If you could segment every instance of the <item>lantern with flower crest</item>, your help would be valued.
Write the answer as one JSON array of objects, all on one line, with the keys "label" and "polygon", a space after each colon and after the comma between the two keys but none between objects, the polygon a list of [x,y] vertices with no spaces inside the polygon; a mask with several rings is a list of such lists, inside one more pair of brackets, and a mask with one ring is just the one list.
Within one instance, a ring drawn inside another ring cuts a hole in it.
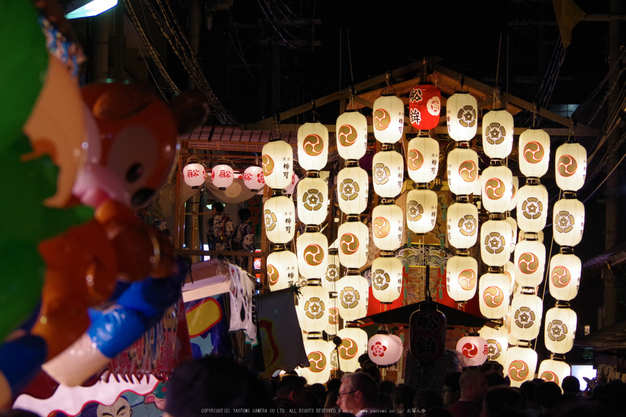
[{"label": "lantern with flower crest", "polygon": [[413,127],[418,130],[429,130],[434,128],[439,124],[441,109],[441,91],[431,83],[424,82],[419,84],[410,90],[409,95],[409,120]]},{"label": "lantern with flower crest", "polygon": [[233,168],[229,166],[224,164],[220,164],[212,168],[211,175],[211,180],[214,186],[218,187],[219,189],[223,190],[229,187],[233,183],[234,179],[234,173]]},{"label": "lantern with flower crest", "polygon": [[504,273],[490,272],[481,276],[479,280],[478,292],[479,296],[479,306],[482,315],[490,319],[502,319],[506,314],[509,306],[508,299],[510,292],[510,280]]},{"label": "lantern with flower crest", "polygon": [[274,243],[283,244],[287,243],[294,238],[296,221],[295,212],[295,208],[293,202],[290,198],[280,195],[276,195],[267,200],[264,204],[264,220],[266,235],[269,240]]},{"label": "lantern with flower crest", "polygon": [[196,162],[191,162],[186,165],[183,169],[183,177],[185,184],[193,188],[197,188],[203,185],[205,181],[206,177],[206,171],[205,166],[201,164]]},{"label": "lantern with flower crest", "polygon": [[350,325],[340,330],[337,334],[342,340],[341,344],[338,348],[338,353],[340,369],[345,372],[354,372],[360,367],[359,358],[362,354],[366,353],[368,348],[368,336],[365,331],[358,327]]},{"label": "lantern with flower crest", "polygon": [[465,336],[459,339],[456,346],[456,351],[463,356],[463,363],[466,367],[482,365],[488,358],[489,348],[487,342],[483,337],[477,335]]},{"label": "lantern with flower crest", "polygon": [[342,211],[347,214],[361,214],[367,207],[369,188],[368,175],[366,171],[355,164],[347,163],[348,166],[339,171],[337,178],[337,200]]},{"label": "lantern with flower crest", "polygon": [[510,385],[513,387],[519,387],[526,381],[534,379],[538,356],[536,352],[529,347],[524,347],[514,346],[508,350],[505,371],[510,380]]},{"label": "lantern with flower crest", "polygon": [[403,349],[403,343],[400,337],[385,331],[379,331],[378,333],[370,338],[368,342],[368,355],[371,361],[380,366],[388,366],[394,364],[402,357]]},{"label": "lantern with flower crest", "polygon": [[328,129],[322,124],[318,122],[312,123],[306,123],[299,127],[297,134],[298,148],[298,161],[301,167],[306,170],[321,170],[326,166],[328,155],[328,146],[329,142],[328,135]]},{"label": "lantern with flower crest", "polygon": [[393,198],[400,194],[402,189],[404,172],[404,160],[401,154],[389,148],[383,148],[382,151],[375,154],[372,161],[372,173],[374,190],[380,197]]},{"label": "lantern with flower crest", "polygon": [[555,383],[560,386],[562,383],[564,378],[571,375],[571,367],[563,360],[547,359],[542,361],[539,367],[538,374],[538,378],[539,378],[545,381],[550,381]]},{"label": "lantern with flower crest", "polygon": [[543,301],[536,295],[523,293],[515,294],[511,303],[512,316],[511,319],[511,332],[516,339],[529,341],[535,339],[538,335],[540,330],[543,312]]},{"label": "lantern with flower crest", "polygon": [[419,136],[409,141],[407,149],[406,161],[408,174],[411,179],[417,183],[427,183],[433,181],[437,176],[439,164],[439,143],[434,139],[429,136]]},{"label": "lantern with flower crest", "polygon": [[388,304],[400,298],[402,286],[403,266],[401,260],[393,256],[381,256],[373,260],[371,267],[372,275],[372,294],[378,301],[384,304]]},{"label": "lantern with flower crest", "polygon": [[265,185],[265,178],[263,174],[263,168],[256,166],[250,166],[245,169],[243,176],[244,185],[252,191],[260,191]]},{"label": "lantern with flower crest", "polygon": [[406,222],[409,229],[415,233],[422,234],[430,232],[434,229],[436,222],[437,210],[438,204],[437,195],[434,191],[426,189],[417,189],[408,192],[406,200]]},{"label": "lantern with flower crest", "polygon": [[585,207],[582,202],[576,199],[574,194],[565,192],[563,199],[556,202],[553,209],[553,235],[555,242],[562,246],[568,246],[573,247],[580,243],[584,231],[585,215]]},{"label": "lantern with flower crest", "polygon": [[347,268],[361,268],[367,261],[367,257],[369,241],[369,232],[367,226],[360,221],[357,216],[348,216],[347,222],[339,226],[338,233],[338,255],[340,263]]},{"label": "lantern with flower crest", "polygon": [[404,104],[402,100],[395,95],[391,94],[389,95],[383,95],[376,99],[373,104],[373,110],[372,114],[374,135],[379,142],[391,144],[395,143],[401,139],[404,126]]},{"label": "lantern with flower crest", "polygon": [[267,277],[270,290],[275,291],[285,289],[292,285],[297,281],[298,273],[298,261],[296,255],[292,252],[285,249],[283,245],[276,245],[273,252],[268,255],[267,260]]},{"label": "lantern with flower crest", "polygon": [[339,278],[340,265],[337,246],[337,241],[329,246],[328,253],[328,264],[326,272],[322,280],[322,286],[327,289],[331,293],[336,293],[336,285]]},{"label": "lantern with flower crest", "polygon": [[318,278],[323,277],[326,272],[328,265],[328,241],[326,236],[319,232],[308,232],[300,235],[297,239],[296,243],[300,274],[306,278]]},{"label": "lantern with flower crest", "polygon": [[513,144],[513,139],[514,127],[513,116],[505,109],[493,110],[488,112],[483,116],[482,125],[482,138],[483,148],[486,155],[493,159],[503,159],[509,156],[511,152]]},{"label": "lantern with flower crest", "polygon": [[365,155],[367,144],[367,120],[364,115],[354,110],[344,112],[338,117],[336,123],[336,127],[337,149],[339,154],[343,159],[350,160],[357,160],[361,158]]},{"label": "lantern with flower crest", "polygon": [[302,320],[303,328],[308,332],[320,332],[326,329],[329,303],[329,298],[328,291],[321,287],[321,279],[308,279],[306,285],[301,288],[301,294],[298,300],[298,307]]},{"label": "lantern with flower crest", "polygon": [[587,156],[586,149],[581,145],[577,143],[565,143],[557,148],[555,156],[555,175],[557,186],[562,190],[576,192],[584,185],[587,167]]},{"label": "lantern with flower crest", "polygon": [[546,174],[549,167],[550,153],[550,137],[544,130],[536,128],[524,130],[519,137],[519,168],[523,175],[530,178],[539,178]]},{"label": "lantern with flower crest", "polygon": [[545,346],[552,352],[558,354],[565,354],[572,349],[576,331],[577,323],[577,316],[576,312],[572,310],[567,302],[557,301],[557,305],[546,312],[544,333],[545,339]]},{"label": "lantern with flower crest", "polygon": [[327,183],[322,179],[318,177],[308,177],[298,182],[297,187],[298,192],[297,203],[298,214],[300,221],[306,225],[319,225],[327,218],[328,188]]},{"label": "lantern with flower crest", "polygon": [[394,204],[392,199],[387,200],[383,200],[382,204],[375,207],[372,211],[372,230],[373,242],[380,250],[389,251],[397,249],[402,245],[402,241],[404,221],[404,216],[401,208]]},{"label": "lantern with flower crest", "polygon": [[467,92],[457,92],[448,98],[446,105],[448,134],[454,141],[469,141],[476,135],[478,123],[478,106],[476,98]]},{"label": "lantern with flower crest", "polygon": [[447,160],[447,168],[448,184],[451,192],[457,195],[467,195],[472,194],[475,190],[479,176],[478,163],[478,156],[475,151],[466,147],[458,147],[448,153]]},{"label": "lantern with flower crest", "polygon": [[466,249],[471,247],[477,242],[478,234],[478,209],[472,204],[465,202],[454,203],[448,208],[447,217],[447,235],[449,244],[458,249]]},{"label": "lantern with flower crest", "polygon": [[553,256],[550,261],[550,267],[549,284],[550,294],[557,300],[569,301],[576,297],[580,283],[582,266],[580,258],[572,253],[560,253]]},{"label": "lantern with flower crest", "polygon": [[488,326],[484,326],[479,330],[479,335],[484,338],[487,344],[488,354],[488,361],[496,361],[504,366],[506,363],[506,355],[508,348],[508,332],[505,326],[501,326],[498,328],[493,328]]},{"label": "lantern with flower crest", "polygon": [[457,302],[465,302],[474,297],[477,288],[478,278],[478,262],[467,254],[460,256],[454,256],[448,259],[446,267],[446,285],[448,296]]},{"label": "lantern with flower crest", "polygon": [[506,264],[510,256],[510,241],[512,236],[511,225],[505,220],[488,220],[481,226],[480,235],[480,239],[481,257],[486,264],[492,266],[502,266]]},{"label": "lantern with flower crest", "polygon": [[359,275],[348,275],[340,278],[338,285],[338,307],[341,318],[347,321],[353,321],[365,317],[367,312],[369,297],[369,285],[367,280],[363,277]]},{"label": "lantern with flower crest", "polygon": [[526,232],[538,232],[543,230],[546,226],[548,209],[548,193],[546,187],[542,185],[537,181],[527,180],[527,184],[519,189],[517,196],[517,221],[520,229]]},{"label": "lantern with flower crest", "polygon": [[292,181],[293,171],[293,149],[288,143],[281,139],[274,139],[263,146],[262,153],[263,172],[265,177],[265,183],[273,189],[284,189],[288,187]]}]

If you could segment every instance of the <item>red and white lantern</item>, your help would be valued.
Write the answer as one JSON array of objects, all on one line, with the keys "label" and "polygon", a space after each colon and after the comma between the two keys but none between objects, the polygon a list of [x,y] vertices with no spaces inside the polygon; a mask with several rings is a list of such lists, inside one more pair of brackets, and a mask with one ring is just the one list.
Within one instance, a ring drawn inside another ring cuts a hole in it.
[{"label": "red and white lantern", "polygon": [[478,265],[476,259],[469,256],[454,256],[447,260],[446,271],[446,285],[448,296],[457,302],[464,302],[474,297],[477,288],[478,280]]},{"label": "red and white lantern", "polygon": [[510,380],[510,386],[515,387],[519,387],[526,381],[534,379],[537,365],[538,355],[534,350],[528,347],[518,347],[516,346],[509,349],[507,355],[507,360],[505,370]]},{"label": "red and white lantern", "polygon": [[285,244],[293,239],[295,232],[295,226],[296,222],[295,209],[293,202],[290,198],[283,196],[269,198],[264,204],[264,222],[267,239],[274,243],[281,244]]},{"label": "red and white lantern", "polygon": [[188,163],[183,169],[183,177],[185,184],[193,188],[197,188],[203,185],[205,181],[206,177],[206,172],[205,168],[202,164],[198,163]]},{"label": "red and white lantern", "polygon": [[507,313],[509,305],[510,281],[508,277],[502,273],[487,273],[480,277],[478,290],[479,292],[479,306],[482,315],[490,319],[502,319]]},{"label": "red and white lantern", "polygon": [[532,128],[522,132],[519,138],[519,166],[520,170],[525,177],[538,178],[546,174],[549,167],[550,153],[550,137],[544,130]]},{"label": "red and white lantern", "polygon": [[457,195],[468,195],[474,193],[479,176],[478,154],[475,151],[467,148],[456,148],[448,154],[447,161],[447,167],[448,185],[451,192]]},{"label": "red and white lantern", "polygon": [[218,187],[220,189],[225,189],[229,187],[233,183],[234,179],[234,173],[233,168],[229,166],[224,164],[220,164],[212,168],[211,175],[211,180],[214,186]]},{"label": "red and white lantern", "polygon": [[306,225],[320,225],[326,219],[328,210],[328,184],[323,179],[308,177],[298,182],[297,187],[298,192],[297,201],[298,214],[300,221]]},{"label": "red and white lantern", "polygon": [[482,191],[482,202],[485,209],[493,213],[504,213],[511,206],[513,178],[511,170],[507,167],[503,166],[491,166],[483,170],[481,177]]},{"label": "red and white lantern", "polygon": [[403,343],[399,336],[386,333],[378,333],[370,338],[368,345],[368,356],[377,366],[388,366],[394,364],[402,357],[403,349]]},{"label": "red and white lantern", "polygon": [[541,231],[545,228],[547,221],[548,205],[549,201],[548,194],[546,187],[540,184],[534,185],[525,185],[517,192],[517,220],[519,228],[525,232],[532,232],[537,233]]},{"label": "red and white lantern", "polygon": [[561,307],[558,306],[551,309],[546,312],[544,333],[545,339],[545,346],[552,352],[558,354],[567,354],[573,347],[577,324],[577,317],[576,312],[569,308]]},{"label": "red and white lantern", "polygon": [[372,291],[373,295],[379,302],[388,304],[400,298],[402,287],[403,265],[399,258],[391,257],[382,257],[382,256],[373,260],[371,267],[372,274],[371,278],[372,284]]},{"label": "red and white lantern", "polygon": [[439,89],[431,84],[419,84],[410,90],[409,97],[409,116],[410,122],[415,129],[422,130],[429,130],[435,128],[440,123],[441,103],[441,93]]},{"label": "red and white lantern", "polygon": [[465,336],[458,340],[456,347],[456,351],[462,355],[464,363],[463,362],[464,367],[479,366],[483,364],[488,359],[489,348],[485,339],[480,336]]},{"label": "red and white lantern", "polygon": [[294,285],[297,280],[299,275],[298,268],[298,261],[296,256],[294,253],[287,250],[281,250],[270,253],[267,258],[267,275],[270,291],[277,291],[288,288],[290,285]]},{"label": "red and white lantern", "polygon": [[534,240],[522,240],[517,245],[514,254],[514,262],[517,267],[516,274],[516,280],[519,285],[525,287],[536,287],[542,283],[546,264],[546,249],[542,242]]},{"label": "red and white lantern", "polygon": [[393,204],[385,204],[376,206],[372,211],[372,230],[373,242],[380,250],[389,251],[395,250],[401,246],[402,242],[404,222],[404,216],[401,208]]},{"label": "red and white lantern", "polygon": [[265,178],[263,174],[263,168],[256,166],[250,166],[244,171],[243,176],[244,183],[246,187],[253,191],[260,191],[265,185]]},{"label": "red and white lantern", "polygon": [[342,343],[338,348],[338,357],[341,370],[345,372],[354,372],[361,366],[358,360],[361,355],[367,352],[368,346],[368,336],[365,331],[358,327],[345,327],[336,334],[342,339]]},{"label": "red and white lantern", "polygon": [[283,140],[273,140],[264,145],[262,151],[262,156],[263,170],[266,184],[273,189],[284,189],[291,185],[293,173],[293,150],[291,146]]},{"label": "red and white lantern", "polygon": [[369,231],[366,225],[358,221],[349,221],[339,226],[338,231],[338,255],[341,265],[348,268],[358,269],[365,265],[367,259],[369,240]]},{"label": "red and white lantern", "polygon": [[571,375],[571,367],[565,362],[560,360],[546,359],[541,362],[538,373],[538,378],[542,379],[545,381],[550,381],[555,383],[561,386],[564,378]]},{"label": "red and white lantern", "polygon": [[314,232],[310,233],[304,233],[297,238],[296,247],[297,245],[297,253],[300,275],[306,278],[320,278],[324,276],[328,267],[328,241],[325,235],[319,232]]},{"label": "red and white lantern", "polygon": [[585,207],[582,202],[574,198],[565,198],[555,202],[553,210],[553,237],[556,243],[562,246],[568,246],[573,247],[580,243],[583,235],[585,219]]},{"label": "red and white lantern", "polygon": [[551,258],[550,263],[549,287],[551,296],[558,300],[569,301],[576,297],[578,293],[581,278],[582,264],[580,259],[575,254],[556,254]]},{"label": "red and white lantern", "polygon": [[367,171],[359,167],[346,167],[339,171],[337,178],[337,199],[341,210],[347,214],[361,214],[367,207],[369,191],[369,183]]},{"label": "red and white lantern", "polygon": [[448,208],[447,217],[447,235],[449,244],[458,249],[466,249],[471,247],[477,242],[478,234],[478,209],[473,204],[467,203],[454,203]]},{"label": "red and white lantern", "polygon": [[582,145],[575,143],[565,143],[557,148],[555,158],[555,175],[557,186],[564,191],[571,191],[576,192],[583,186],[585,181],[587,168],[587,154],[586,150]]},{"label": "red and white lantern", "polygon": [[537,337],[540,331],[543,314],[543,302],[538,296],[530,294],[515,294],[511,303],[511,333],[519,340],[531,341]]},{"label": "red and white lantern", "polygon": [[359,275],[349,275],[339,279],[338,290],[338,307],[341,318],[347,321],[353,321],[365,317],[367,313],[369,297],[369,285],[367,280],[363,277]]}]

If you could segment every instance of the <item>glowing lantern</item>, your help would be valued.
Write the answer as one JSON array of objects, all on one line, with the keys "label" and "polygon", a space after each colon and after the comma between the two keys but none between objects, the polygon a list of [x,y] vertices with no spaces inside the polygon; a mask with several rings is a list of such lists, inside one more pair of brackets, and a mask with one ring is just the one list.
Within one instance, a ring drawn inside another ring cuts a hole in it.
[{"label": "glowing lantern", "polygon": [[372,163],[372,173],[374,190],[380,197],[393,198],[400,194],[403,185],[404,165],[404,160],[401,154],[392,150],[387,150],[375,154]]},{"label": "glowing lantern", "polygon": [[514,257],[514,262],[517,267],[516,276],[516,280],[520,286],[527,287],[535,287],[542,283],[546,262],[546,249],[542,242],[534,240],[521,240],[516,247]]},{"label": "glowing lantern", "polygon": [[582,202],[574,198],[567,198],[567,197],[556,202],[553,209],[553,235],[555,242],[562,246],[575,246],[580,243],[584,231],[585,215],[585,208]]},{"label": "glowing lantern", "polygon": [[519,140],[519,167],[521,172],[527,177],[539,178],[546,174],[549,167],[550,153],[550,137],[543,129],[529,129],[521,133]]},{"label": "glowing lantern", "polygon": [[373,261],[371,267],[372,275],[371,279],[372,283],[372,292],[374,297],[383,304],[387,303],[391,303],[399,298],[401,294],[403,271],[403,265],[399,258],[391,257],[385,257],[381,256]]},{"label": "glowing lantern", "polygon": [[338,307],[341,318],[347,321],[353,321],[365,317],[367,313],[369,293],[369,288],[368,281],[363,277],[359,275],[349,275],[340,279],[338,285]]},{"label": "glowing lantern", "polygon": [[555,383],[561,386],[562,382],[564,378],[571,375],[571,367],[565,362],[561,360],[547,359],[541,362],[538,373],[538,378],[542,379],[546,381],[550,381]]},{"label": "glowing lantern", "polygon": [[344,159],[358,160],[365,155],[367,144],[367,120],[365,116],[356,111],[346,111],[337,118],[336,125],[336,129],[337,147],[339,155]]},{"label": "glowing lantern", "polygon": [[489,220],[482,224],[480,234],[480,239],[481,257],[484,263],[491,266],[503,266],[508,262],[510,255],[510,241],[512,233],[510,224],[505,220]]},{"label": "glowing lantern", "polygon": [[340,326],[341,320],[337,306],[338,303],[337,298],[337,293],[333,291],[334,292],[329,292],[329,305],[328,310],[327,319],[326,333],[330,335],[336,335]]},{"label": "glowing lantern", "polygon": [[325,275],[328,265],[328,242],[326,236],[319,232],[313,232],[311,233],[304,233],[298,237],[296,242],[299,267],[300,274],[306,278],[320,278]]},{"label": "glowing lantern", "polygon": [[579,288],[582,266],[581,261],[575,254],[565,254],[561,253],[553,256],[550,261],[550,267],[549,284],[550,294],[557,300],[569,301],[576,297]]},{"label": "glowing lantern", "polygon": [[487,273],[480,277],[479,282],[479,306],[482,315],[490,319],[500,319],[506,315],[509,306],[510,282],[508,277],[502,273]]},{"label": "glowing lantern", "polygon": [[511,322],[512,312],[510,304],[507,310],[507,314],[503,317],[505,328],[507,329],[508,337],[508,343],[510,346],[514,346],[518,344],[518,340],[511,332]]},{"label": "glowing lantern", "polygon": [[451,192],[457,195],[468,195],[473,193],[476,188],[476,183],[479,177],[478,164],[478,154],[473,150],[465,148],[456,148],[449,153],[447,159],[447,167],[448,185]]},{"label": "glowing lantern", "polygon": [[510,284],[510,291],[509,295],[511,295],[515,289],[515,288],[517,284],[516,279],[516,275],[517,267],[510,261],[509,261],[504,265],[503,269],[503,273],[509,278]]},{"label": "glowing lantern", "polygon": [[268,199],[264,204],[264,222],[267,239],[274,243],[281,244],[285,244],[293,239],[295,232],[296,217],[295,214],[295,208],[292,200],[284,196],[279,196]]},{"label": "glowing lantern", "polygon": [[401,208],[392,203],[390,204],[383,204],[375,207],[372,211],[372,230],[373,242],[379,249],[387,251],[395,250],[401,246],[402,242],[404,219],[403,213]]},{"label": "glowing lantern", "polygon": [[454,203],[448,208],[447,217],[447,234],[449,244],[458,249],[466,249],[471,247],[476,243],[478,236],[478,209],[473,205],[469,203]]},{"label": "glowing lantern", "polygon": [[253,191],[260,191],[265,185],[265,178],[263,174],[263,168],[256,166],[249,166],[244,172],[243,177],[244,183],[246,187]]},{"label": "glowing lantern", "polygon": [[448,259],[446,267],[446,285],[448,296],[457,302],[464,302],[474,297],[476,291],[478,280],[478,265],[476,259],[469,256],[454,256]]},{"label": "glowing lantern", "polygon": [[536,352],[532,349],[527,347],[518,347],[516,346],[509,349],[507,355],[507,360],[505,368],[510,380],[510,386],[515,387],[520,387],[523,382],[534,379],[538,356]]},{"label": "glowing lantern", "polygon": [[373,104],[373,112],[372,114],[374,135],[376,139],[382,143],[392,144],[400,140],[402,136],[404,124],[404,104],[401,99],[394,95],[383,95],[375,100]]},{"label": "glowing lantern", "polygon": [[543,310],[543,304],[542,299],[535,295],[522,293],[514,295],[511,305],[512,316],[511,317],[511,333],[519,340],[529,341],[534,339],[538,336],[541,326]]},{"label": "glowing lantern", "polygon": [[356,167],[346,167],[339,171],[337,179],[338,199],[340,209],[347,214],[361,214],[367,207],[369,188],[368,174],[363,168]]},{"label": "glowing lantern", "polygon": [[398,336],[384,332],[379,332],[379,333],[371,337],[368,342],[368,356],[377,366],[388,366],[394,364],[402,357],[403,349],[403,342]]},{"label": "glowing lantern", "polygon": [[356,219],[354,221],[350,220],[338,227],[338,254],[340,263],[347,268],[361,268],[367,261],[367,257],[369,241],[369,231],[366,225]]},{"label": "glowing lantern", "polygon": [[263,146],[262,153],[263,172],[265,177],[265,183],[270,187],[274,189],[284,189],[288,187],[292,181],[293,169],[293,150],[291,146],[283,140],[272,140]]},{"label": "glowing lantern", "polygon": [[430,83],[421,83],[410,90],[409,97],[409,116],[410,122],[415,129],[422,130],[429,130],[438,126],[440,120],[441,104],[441,93],[439,89]]},{"label": "glowing lantern", "polygon": [[299,128],[297,133],[298,147],[298,161],[301,167],[306,170],[322,170],[325,166],[327,162],[329,138],[328,137],[328,130],[322,123],[306,123]]},{"label": "glowing lantern", "polygon": [[271,291],[277,291],[287,288],[295,283],[298,277],[298,262],[295,253],[282,249],[284,250],[276,250],[268,255],[267,260],[267,277],[269,285]]},{"label": "glowing lantern", "polygon": [[305,351],[309,361],[309,367],[296,368],[299,375],[305,377],[310,384],[319,383],[324,384],[330,379],[331,373],[331,352],[329,344],[318,336],[312,336],[315,338],[307,338],[304,343]]},{"label": "glowing lantern", "polygon": [[490,111],[483,116],[482,125],[482,138],[483,148],[486,155],[493,159],[504,159],[511,153],[513,142],[514,124],[513,117],[506,109]]},{"label": "glowing lantern", "polygon": [[319,280],[315,279],[310,279],[307,283],[301,290],[301,294],[298,301],[298,307],[301,311],[303,330],[310,332],[320,332],[326,329],[327,323],[327,318],[329,303],[329,298],[328,291],[321,286]]},{"label": "glowing lantern", "polygon": [[434,191],[425,189],[412,190],[407,194],[406,203],[406,219],[407,227],[412,231],[419,234],[424,234],[433,230],[435,226],[437,213],[438,203],[437,195]]},{"label": "glowing lantern", "polygon": [[193,188],[197,188],[203,185],[206,178],[206,172],[205,168],[202,164],[198,163],[189,163],[184,167],[183,172],[183,177],[185,184]]},{"label": "glowing lantern", "polygon": [[314,178],[308,177],[298,182],[297,188],[298,192],[297,202],[298,214],[300,221],[306,225],[319,225],[327,218],[328,196],[328,185],[322,178]]},{"label": "glowing lantern", "polygon": [[466,92],[460,92],[454,94],[448,98],[446,106],[447,112],[447,126],[449,136],[456,141],[469,141],[476,135],[478,122],[478,106],[476,98]]},{"label": "glowing lantern", "polygon": [[490,166],[483,171],[481,176],[482,192],[482,203],[485,209],[493,213],[504,213],[511,206],[512,194],[512,187],[513,183],[511,170],[507,167],[503,166]]},{"label": "glowing lantern", "polygon": [[546,187],[540,184],[532,185],[529,184],[522,187],[517,194],[517,221],[520,229],[526,232],[540,232],[545,228],[547,220],[548,206],[548,193]]},{"label": "glowing lantern", "polygon": [[478,366],[483,364],[487,359],[489,350],[488,349],[488,345],[485,339],[479,336],[465,336],[458,340],[456,347],[456,351],[462,355],[464,360],[464,366]]},{"label": "glowing lantern", "polygon": [[214,186],[215,186],[222,190],[227,188],[233,183],[234,177],[234,173],[233,168],[227,165],[222,164],[216,166],[212,168],[211,175],[211,180]]},{"label": "glowing lantern", "polygon": [[513,217],[507,216],[505,220],[509,225],[511,229],[511,237],[509,243],[509,253],[513,253],[516,246],[517,240],[517,223],[515,219]]},{"label": "glowing lantern", "polygon": [[565,143],[557,148],[555,158],[555,176],[557,185],[561,190],[577,192],[584,185],[587,167],[587,154],[585,148],[579,144],[575,143]]},{"label": "glowing lantern", "polygon": [[361,355],[367,352],[368,346],[368,336],[365,331],[358,327],[347,327],[338,331],[337,335],[342,339],[342,343],[338,348],[339,363],[341,371],[346,372],[354,372],[361,366],[358,360]]},{"label": "glowing lantern", "polygon": [[419,361],[433,361],[439,359],[444,355],[446,343],[446,336],[447,320],[445,315],[437,309],[434,303],[423,303],[419,309],[411,314],[409,322],[410,337],[409,346],[409,351],[414,358]]},{"label": "glowing lantern", "polygon": [[330,247],[328,257],[328,265],[326,273],[322,280],[322,286],[330,292],[336,292],[336,284],[339,279],[340,265],[338,253],[338,249]]},{"label": "glowing lantern", "polygon": [[506,363],[506,355],[508,348],[508,332],[505,326],[501,326],[497,329],[486,326],[480,328],[479,335],[486,340],[488,351],[488,361],[496,361],[504,366]]},{"label": "glowing lantern", "polygon": [[519,189],[519,177],[515,176],[512,177],[511,198],[510,203],[506,211],[511,212],[509,211],[513,211],[516,207],[517,201],[517,193]]},{"label": "glowing lantern", "polygon": [[408,175],[415,183],[427,183],[433,181],[437,176],[439,165],[439,145],[437,141],[430,137],[424,137],[420,136],[409,141],[406,156]]},{"label": "glowing lantern", "polygon": [[545,346],[552,352],[558,354],[567,354],[573,347],[577,324],[577,316],[576,312],[569,308],[559,306],[557,301],[557,307],[552,308],[546,312],[544,333],[545,339]]}]

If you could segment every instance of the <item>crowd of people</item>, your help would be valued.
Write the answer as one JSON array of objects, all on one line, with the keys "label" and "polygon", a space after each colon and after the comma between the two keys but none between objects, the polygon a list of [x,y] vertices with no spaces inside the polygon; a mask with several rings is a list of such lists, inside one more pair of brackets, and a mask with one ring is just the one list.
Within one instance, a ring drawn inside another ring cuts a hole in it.
[{"label": "crowd of people", "polygon": [[[240,209],[238,213],[239,219],[239,224],[235,226],[229,215],[224,212],[224,205],[219,202],[213,202],[211,209],[211,217],[205,222],[205,228],[209,249],[213,251],[235,251],[254,252],[255,248],[255,238],[254,231],[250,223],[251,211],[246,208]],[[245,256],[238,256],[234,257],[227,257],[230,261],[238,265],[244,270],[248,269],[249,257]]]}]

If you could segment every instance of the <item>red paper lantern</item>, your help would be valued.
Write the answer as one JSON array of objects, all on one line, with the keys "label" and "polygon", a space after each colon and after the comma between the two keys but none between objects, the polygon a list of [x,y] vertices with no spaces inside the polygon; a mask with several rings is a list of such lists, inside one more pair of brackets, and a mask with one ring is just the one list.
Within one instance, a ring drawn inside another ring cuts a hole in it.
[{"label": "red paper lantern", "polygon": [[410,91],[409,96],[409,118],[413,127],[419,130],[429,130],[434,128],[439,124],[441,107],[441,93],[438,88],[431,84],[423,83],[425,84],[419,84]]}]

